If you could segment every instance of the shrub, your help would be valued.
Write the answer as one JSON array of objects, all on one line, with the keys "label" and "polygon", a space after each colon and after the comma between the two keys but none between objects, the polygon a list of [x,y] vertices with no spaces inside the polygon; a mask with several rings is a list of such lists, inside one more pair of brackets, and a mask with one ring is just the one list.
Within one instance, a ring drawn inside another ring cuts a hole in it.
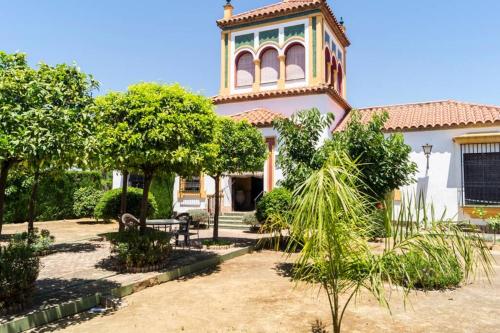
[{"label": "shrub", "polygon": [[47,251],[54,242],[55,241],[55,237],[51,235],[49,230],[42,229],[40,232],[36,227],[34,233],[30,235],[28,232],[26,232],[15,234],[12,240],[12,243],[17,244],[25,245],[29,245],[33,250],[36,255],[42,254],[43,252]]},{"label": "shrub", "polygon": [[207,210],[199,209],[193,209],[186,212],[191,216],[193,224],[195,227],[199,227],[200,224],[208,224],[209,218],[209,214]]},{"label": "shrub", "polygon": [[284,213],[289,211],[291,204],[292,199],[292,195],[290,191],[284,188],[276,188],[271,191],[267,193],[258,201],[256,209],[256,218],[261,222],[265,222],[271,215],[280,214]]},{"label": "shrub", "polygon": [[103,192],[97,189],[90,187],[85,187],[79,189],[75,191],[74,195],[73,212],[76,218],[89,217],[95,217],[95,210],[96,206],[103,194]]},{"label": "shrub", "polygon": [[[389,274],[392,281],[403,286],[417,289],[430,290],[439,290],[456,287],[462,282],[464,275],[462,268],[458,260],[451,250],[441,249],[436,251],[444,251],[450,253],[442,253],[447,260],[438,260],[431,256],[427,256],[420,252],[413,251],[405,254],[389,257]],[[404,269],[400,269],[397,267],[404,267]],[[394,262],[399,260],[399,263]]]},{"label": "shrub", "polygon": [[38,276],[40,268],[40,262],[33,249],[33,248],[22,242],[12,242],[5,246],[0,246],[0,313],[11,306],[22,305],[29,302],[35,288],[35,282]]},{"label": "shrub", "polygon": [[252,212],[248,212],[250,213],[245,213],[242,218],[242,222],[252,227],[255,227],[259,225],[259,222],[257,218],[256,219],[256,214]]},{"label": "shrub", "polygon": [[[100,199],[95,209],[95,217],[103,220],[117,219],[120,214],[121,198],[122,189],[114,189],[104,193]],[[140,217],[140,209],[142,198],[142,194],[143,190],[138,188],[129,187],[127,193],[127,212],[137,217]],[[153,216],[157,210],[157,205],[154,196],[150,193],[148,201],[148,216]]]},{"label": "shrub", "polygon": [[169,257],[172,248],[170,244],[171,235],[167,233],[149,229],[143,234],[137,230],[132,229],[127,231],[107,234],[106,237],[112,244],[112,252],[116,254],[120,264],[128,268],[139,268],[159,264]]},{"label": "shrub", "polygon": [[[40,179],[36,209],[36,221],[43,221],[76,218],[74,211],[74,194],[77,189],[88,187],[98,189],[102,188],[102,176],[100,172],[92,171],[68,171],[46,175]],[[33,178],[29,175],[18,171],[9,175],[6,193],[5,220],[8,223],[12,223],[25,222],[28,218],[27,213],[28,201],[30,194]]]}]

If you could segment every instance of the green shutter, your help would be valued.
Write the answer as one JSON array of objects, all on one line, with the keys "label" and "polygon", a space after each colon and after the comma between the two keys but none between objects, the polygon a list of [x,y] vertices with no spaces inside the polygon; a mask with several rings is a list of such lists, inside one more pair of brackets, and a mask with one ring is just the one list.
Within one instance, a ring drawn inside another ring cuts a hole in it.
[{"label": "green shutter", "polygon": [[317,25],[317,21],[316,17],[313,17],[312,20],[312,29],[313,33],[312,40],[312,45],[313,51],[312,49],[313,57],[313,77],[317,77],[317,28],[316,23]]},{"label": "green shutter", "polygon": [[236,49],[243,46],[249,46],[253,47],[254,45],[254,34],[252,33],[250,34],[248,34],[237,36],[235,38]]},{"label": "green shutter", "polygon": [[259,43],[262,44],[266,42],[274,42],[278,43],[279,41],[279,29],[275,29],[273,30],[263,31],[259,33]]},{"label": "green shutter", "polygon": [[284,28],[285,40],[285,41],[293,37],[302,37],[302,39],[305,35],[305,25],[301,24],[302,25],[298,25],[286,27]]}]

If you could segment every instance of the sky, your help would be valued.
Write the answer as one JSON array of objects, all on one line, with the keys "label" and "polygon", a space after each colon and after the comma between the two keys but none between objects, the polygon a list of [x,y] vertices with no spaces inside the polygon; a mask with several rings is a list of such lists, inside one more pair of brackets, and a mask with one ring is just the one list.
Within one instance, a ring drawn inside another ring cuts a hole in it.
[{"label": "sky", "polygon": [[[0,0],[0,50],[11,52],[19,51],[27,53],[31,64],[35,65],[41,61],[51,64],[76,62],[84,72],[92,74],[100,83],[100,94],[113,90],[123,91],[131,84],[143,81],[176,82],[208,96],[216,95],[219,87],[220,47],[220,32],[214,21],[222,17],[225,0],[50,0]],[[347,90],[349,103],[354,107],[360,107],[450,99],[500,106],[500,1],[496,0],[328,0],[337,18],[343,17],[351,43],[347,55]],[[232,0],[236,13],[280,1],[276,0]]]}]

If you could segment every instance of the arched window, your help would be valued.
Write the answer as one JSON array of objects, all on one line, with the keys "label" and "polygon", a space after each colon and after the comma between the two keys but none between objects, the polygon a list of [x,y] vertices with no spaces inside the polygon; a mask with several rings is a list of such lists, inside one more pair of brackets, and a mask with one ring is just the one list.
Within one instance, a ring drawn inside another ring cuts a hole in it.
[{"label": "arched window", "polygon": [[342,67],[339,63],[338,68],[337,78],[338,82],[338,91],[341,95],[342,92],[343,84],[343,72]]},{"label": "arched window", "polygon": [[331,75],[331,71],[329,69],[329,64],[331,64],[331,55],[328,49],[325,49],[325,82],[328,83],[330,82]]},{"label": "arched window", "polygon": [[305,79],[305,47],[299,44],[295,44],[289,48],[286,52],[286,81],[294,80],[298,80]]},{"label": "arched window", "polygon": [[273,48],[269,48],[262,53],[261,58],[261,83],[270,83],[277,82],[279,78],[279,70],[280,72],[279,66],[278,51]]},{"label": "arched window", "polygon": [[336,75],[335,75],[338,68],[337,67],[337,62],[334,56],[333,55],[331,62],[331,68],[330,75],[331,81],[329,82],[331,86],[334,86],[335,84]]},{"label": "arched window", "polygon": [[255,67],[252,54],[248,52],[245,52],[240,55],[237,60],[236,65],[236,86],[239,87],[251,86],[254,82]]}]

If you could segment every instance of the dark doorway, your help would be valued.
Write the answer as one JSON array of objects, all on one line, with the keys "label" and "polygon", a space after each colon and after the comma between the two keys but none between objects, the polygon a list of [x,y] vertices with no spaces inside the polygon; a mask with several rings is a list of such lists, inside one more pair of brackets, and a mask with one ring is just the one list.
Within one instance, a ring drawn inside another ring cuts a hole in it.
[{"label": "dark doorway", "polygon": [[255,199],[263,192],[264,186],[263,178],[259,177],[250,177],[232,177],[232,193],[233,211],[251,211],[255,210]]}]

